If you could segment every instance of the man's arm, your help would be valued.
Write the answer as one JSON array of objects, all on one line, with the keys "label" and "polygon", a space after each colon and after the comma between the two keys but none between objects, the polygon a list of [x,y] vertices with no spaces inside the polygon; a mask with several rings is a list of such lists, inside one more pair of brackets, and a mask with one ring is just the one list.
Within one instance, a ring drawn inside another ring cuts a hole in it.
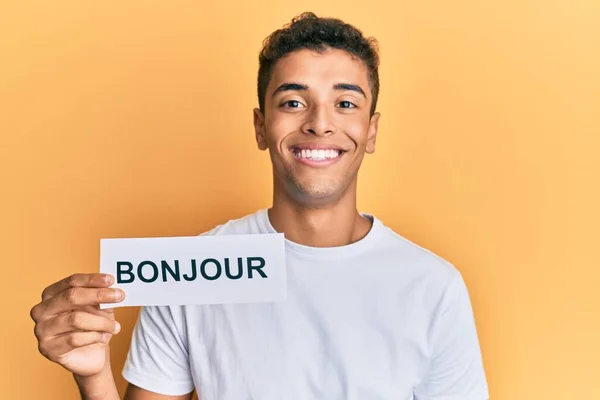
[{"label": "man's arm", "polygon": [[[101,274],[75,274],[51,285],[43,290],[40,302],[31,308],[30,315],[35,323],[34,332],[37,339],[39,352],[51,361],[61,365],[73,374],[83,400],[120,400],[110,365],[110,354],[109,342],[112,336],[120,330],[120,325],[115,321],[113,309],[100,310],[99,303],[117,303],[123,300],[124,294],[121,290],[109,288],[114,281],[114,277]],[[190,374],[185,367],[187,354],[176,353],[172,346],[177,346],[168,340],[168,336],[145,338],[142,334],[139,341],[154,340],[155,348],[162,348],[163,352],[170,349],[168,360],[162,362],[174,376],[164,374],[157,364],[152,364],[153,356],[160,358],[161,354],[156,354],[143,346],[141,350],[135,352],[135,357],[141,364],[130,363],[129,371],[137,380],[142,379],[134,373],[136,365],[145,373],[144,365],[156,366],[146,380],[150,387],[172,392],[174,395],[162,395],[130,385],[125,395],[126,400],[188,400],[192,398],[193,388],[191,377],[187,381],[173,383],[175,378]],[[147,322],[158,329],[161,334],[166,334],[172,323],[164,324],[159,313],[153,320],[152,315],[146,318]],[[168,364],[177,354],[181,359],[179,364]],[[152,385],[158,379],[163,378],[161,386]],[[150,334],[157,334],[151,327],[147,329]],[[144,357],[139,357],[146,349],[149,353]]]},{"label": "man's arm", "polygon": [[[133,331],[129,352],[122,373],[123,377],[131,384],[151,393],[158,393],[170,396],[187,396],[194,391],[194,382],[190,366],[186,329],[186,320],[183,307],[155,306],[147,306],[141,308],[138,319]],[[181,398],[179,397],[166,397],[170,398]]]},{"label": "man's arm", "polygon": [[[109,368],[94,377],[74,377],[79,388],[82,400],[119,400],[121,399],[118,393],[112,373]],[[192,400],[193,392],[184,395],[174,396],[169,396],[148,391],[131,384],[129,384],[125,393],[124,400]]]},{"label": "man's arm", "polygon": [[415,400],[487,400],[489,396],[488,390],[473,313],[467,288],[460,274],[457,270],[452,281],[443,296],[429,334],[431,343],[432,353],[428,370],[419,385],[414,390]]},{"label": "man's arm", "polygon": [[120,399],[112,372],[108,361],[106,365],[98,374],[87,376],[73,375],[77,384],[82,400],[120,400]]},{"label": "man's arm", "polygon": [[38,351],[48,359],[62,366],[73,374],[83,399],[90,400],[115,400],[119,398],[114,379],[110,369],[109,344],[110,338],[120,330],[120,326],[115,320],[113,309],[101,310],[98,306],[103,303],[117,303],[125,299],[122,290],[109,288],[114,281],[114,277],[102,274],[75,274],[58,281],[45,288],[42,292],[40,302],[31,308],[30,315],[35,323],[34,333],[38,342]]},{"label": "man's arm", "polygon": [[129,383],[125,395],[124,400],[192,400],[193,392],[188,394],[177,396],[170,396],[159,394],[145,390]]}]

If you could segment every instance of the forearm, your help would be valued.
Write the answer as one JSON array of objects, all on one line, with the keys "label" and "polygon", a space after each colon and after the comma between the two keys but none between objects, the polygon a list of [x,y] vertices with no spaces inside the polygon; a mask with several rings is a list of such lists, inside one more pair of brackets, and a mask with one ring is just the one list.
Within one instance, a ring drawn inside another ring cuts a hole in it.
[{"label": "forearm", "polygon": [[87,377],[83,377],[74,375],[75,380],[79,388],[82,400],[121,400],[117,389],[110,365],[107,365],[99,374]]}]

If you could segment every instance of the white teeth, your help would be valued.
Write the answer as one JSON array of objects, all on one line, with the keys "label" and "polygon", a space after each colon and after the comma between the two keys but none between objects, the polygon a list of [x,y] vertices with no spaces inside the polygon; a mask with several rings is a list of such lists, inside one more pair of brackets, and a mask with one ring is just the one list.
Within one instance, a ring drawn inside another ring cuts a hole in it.
[{"label": "white teeth", "polygon": [[307,159],[319,161],[336,158],[340,155],[340,151],[336,149],[318,149],[320,150],[315,149],[309,150],[311,149],[304,149],[300,150],[295,150],[296,157]]}]

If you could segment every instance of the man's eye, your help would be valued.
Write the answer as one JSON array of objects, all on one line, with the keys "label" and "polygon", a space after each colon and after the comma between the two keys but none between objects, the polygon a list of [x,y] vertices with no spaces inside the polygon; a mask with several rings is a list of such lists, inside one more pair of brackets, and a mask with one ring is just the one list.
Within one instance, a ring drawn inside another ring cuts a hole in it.
[{"label": "man's eye", "polygon": [[283,103],[283,107],[288,108],[298,108],[302,107],[302,103],[296,100],[291,100]]},{"label": "man's eye", "polygon": [[355,105],[349,101],[342,101],[337,105],[341,108],[354,108],[357,106]]}]

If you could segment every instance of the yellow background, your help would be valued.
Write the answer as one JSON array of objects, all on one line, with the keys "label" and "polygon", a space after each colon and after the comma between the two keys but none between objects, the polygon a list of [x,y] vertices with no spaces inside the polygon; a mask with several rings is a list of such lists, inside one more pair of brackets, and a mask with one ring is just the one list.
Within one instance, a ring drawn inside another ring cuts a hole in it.
[{"label": "yellow background", "polygon": [[[398,232],[454,263],[465,276],[473,302],[492,399],[600,399],[600,258],[598,254],[600,186],[600,1],[312,1],[304,2],[258,1],[213,2],[193,1],[16,1],[0,3],[0,150],[2,290],[2,363],[0,399],[77,399],[70,375],[38,354],[28,313],[46,285],[76,271],[98,271],[100,237],[195,235],[223,222],[268,206],[272,197],[269,156],[255,149],[252,124],[258,51],[264,37],[304,10],[340,17],[378,38],[381,46],[381,119],[377,153],[366,160],[359,181],[359,209],[374,213]],[[113,363],[121,390],[125,385],[120,375],[137,309],[121,309],[116,313],[125,330],[113,340]]]}]

